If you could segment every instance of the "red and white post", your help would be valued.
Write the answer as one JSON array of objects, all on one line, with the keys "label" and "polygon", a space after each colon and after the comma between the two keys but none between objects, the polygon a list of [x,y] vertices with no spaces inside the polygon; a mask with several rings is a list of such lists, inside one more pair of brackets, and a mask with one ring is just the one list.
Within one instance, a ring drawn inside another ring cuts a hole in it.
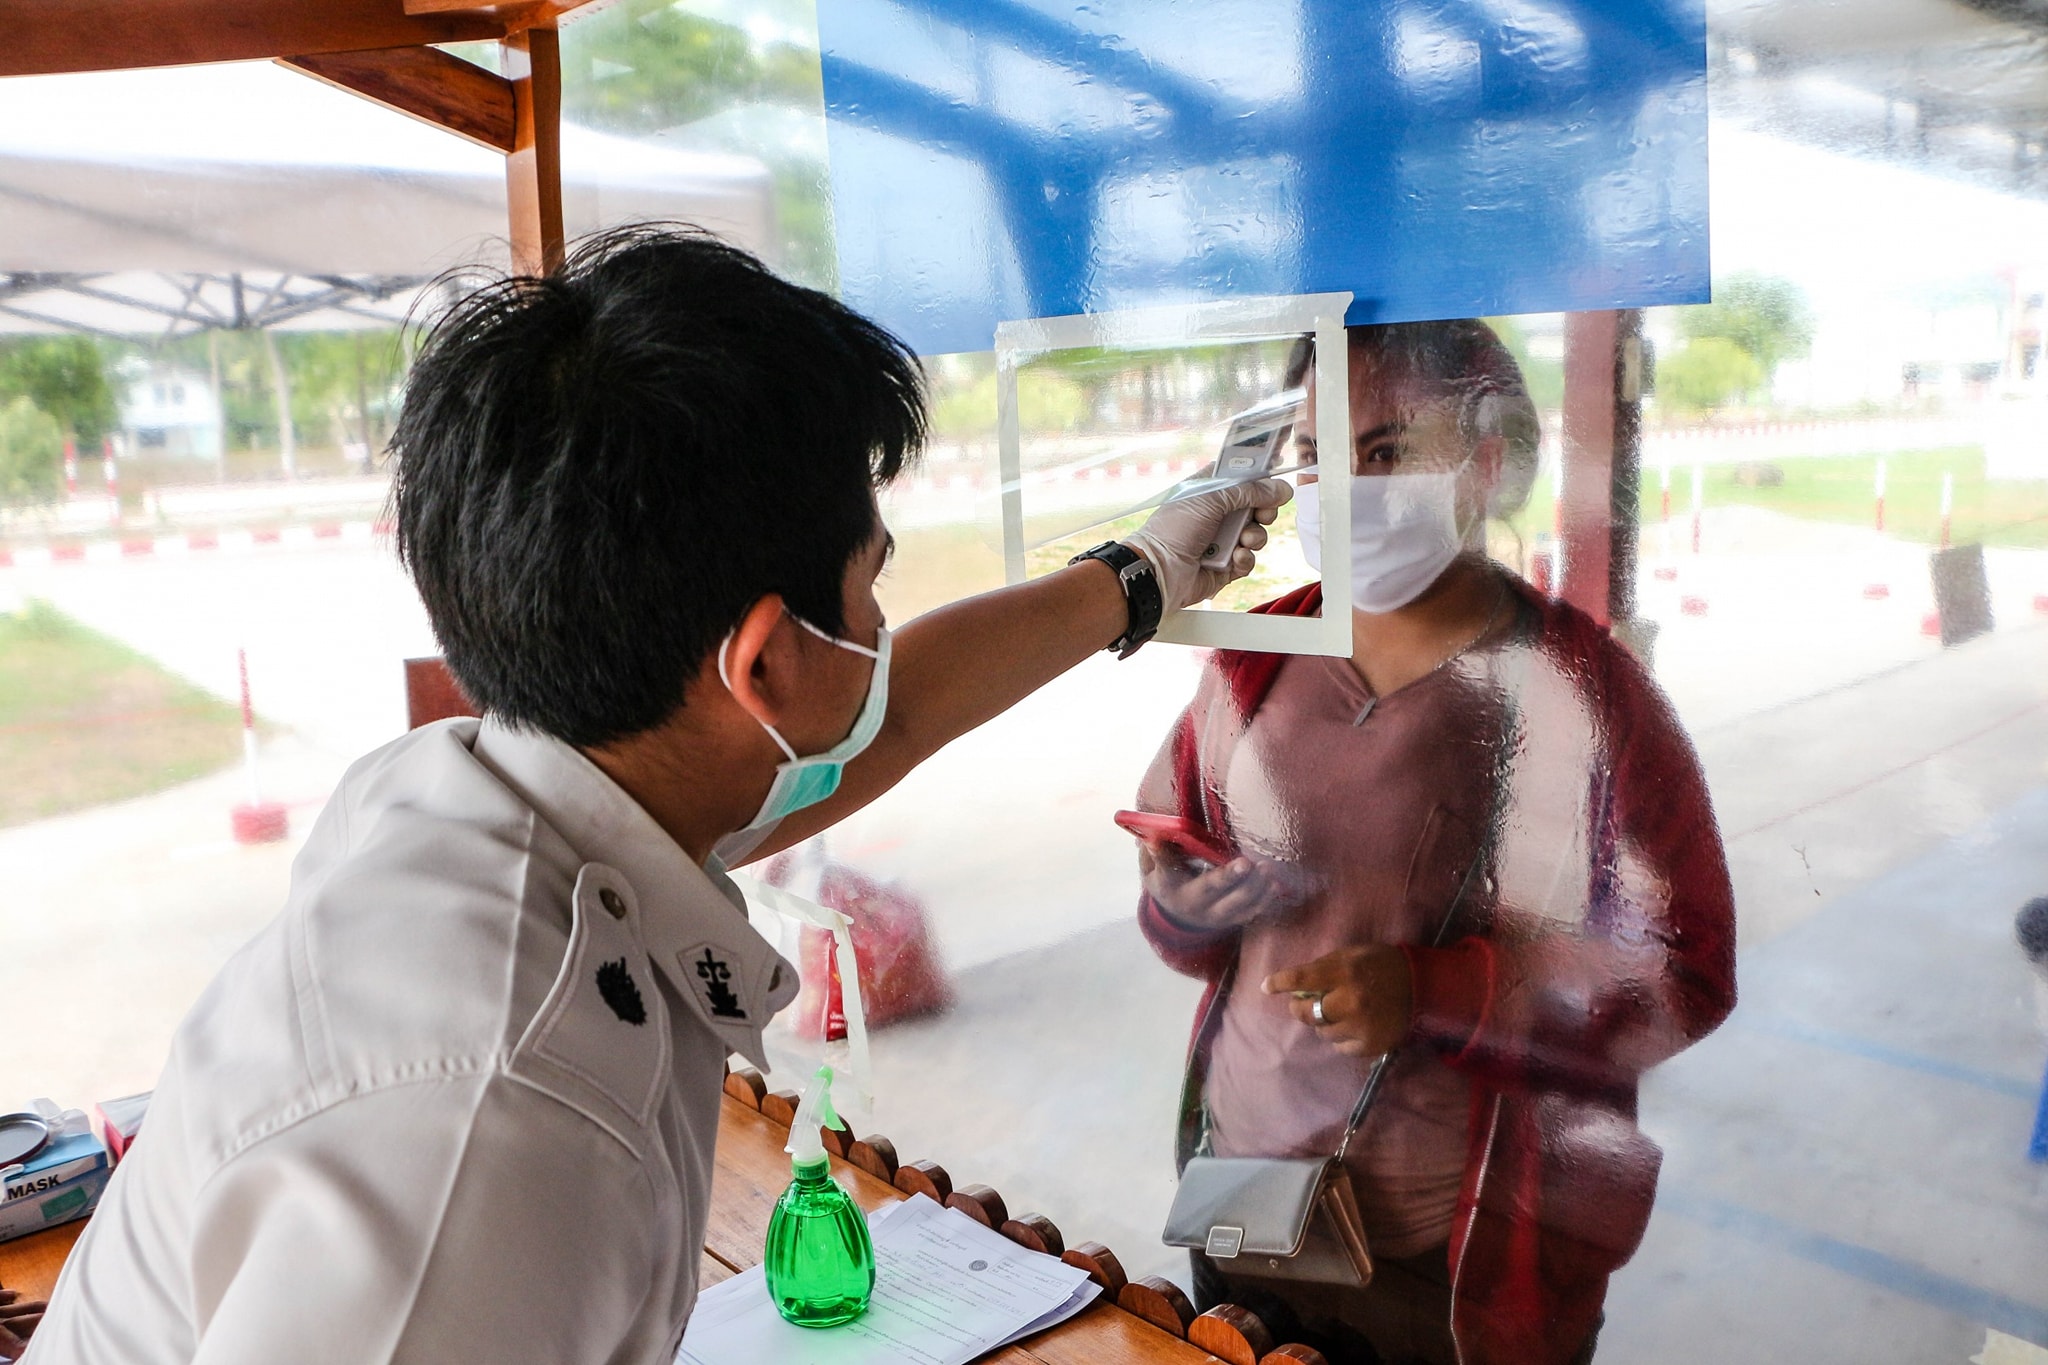
[{"label": "red and white post", "polygon": [[1704,464],[1696,462],[1693,467],[1691,485],[1691,549],[1694,554],[1700,554],[1702,547],[1704,484]]},{"label": "red and white post", "polygon": [[109,519],[111,524],[118,525],[121,519],[117,468],[111,435],[103,438],[102,465],[109,503]]},{"label": "red and white post", "polygon": [[1653,570],[1654,576],[1661,581],[1676,580],[1677,570],[1672,562],[1673,554],[1671,519],[1671,461],[1667,455],[1660,464],[1660,513],[1659,532],[1660,562]]},{"label": "red and white post", "polygon": [[[1874,480],[1874,529],[1881,534],[1885,531],[1885,507],[1887,476],[1887,461],[1881,454],[1876,461]],[[1890,593],[1888,581],[1880,577],[1866,584],[1862,594],[1866,600],[1879,601],[1889,599]]]},{"label": "red and white post", "polygon": [[75,500],[77,493],[77,484],[78,472],[76,443],[73,437],[67,436],[64,441],[63,450],[63,465],[67,500]]},{"label": "red and white post", "polygon": [[231,827],[235,841],[244,845],[280,841],[288,834],[288,817],[286,809],[281,803],[264,801],[261,794],[258,766],[258,747],[245,649],[238,649],[238,663],[247,799],[231,810]]}]

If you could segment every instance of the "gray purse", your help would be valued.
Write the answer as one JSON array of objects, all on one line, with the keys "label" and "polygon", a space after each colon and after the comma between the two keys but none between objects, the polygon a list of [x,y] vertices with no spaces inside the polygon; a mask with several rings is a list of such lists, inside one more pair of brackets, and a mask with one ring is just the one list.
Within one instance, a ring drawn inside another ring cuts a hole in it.
[{"label": "gray purse", "polygon": [[1351,1140],[1369,1110],[1393,1053],[1380,1057],[1369,1076],[1336,1154],[1328,1158],[1191,1157],[1186,1164],[1161,1238],[1166,1245],[1200,1250],[1230,1271],[1269,1278],[1311,1281],[1358,1288],[1371,1281],[1373,1264],[1344,1159]]},{"label": "gray purse", "polygon": [[[1228,1273],[1363,1288],[1373,1277],[1373,1262],[1344,1159],[1352,1140],[1369,1114],[1396,1051],[1378,1057],[1366,1079],[1335,1153],[1327,1158],[1229,1157],[1186,1155],[1179,1184],[1161,1237],[1165,1245],[1201,1251]],[[1235,977],[1234,966],[1220,983],[1191,1050],[1183,1091],[1183,1153],[1208,1145],[1206,1131],[1193,1141],[1193,1128],[1207,1129],[1198,1095],[1202,1081],[1200,1059]],[[1491,849],[1482,847],[1466,874],[1431,944],[1440,947]]]}]

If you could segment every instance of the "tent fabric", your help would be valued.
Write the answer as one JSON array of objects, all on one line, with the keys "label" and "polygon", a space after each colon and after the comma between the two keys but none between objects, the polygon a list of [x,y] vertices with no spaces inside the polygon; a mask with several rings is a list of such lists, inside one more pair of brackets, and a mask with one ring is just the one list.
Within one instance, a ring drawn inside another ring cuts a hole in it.
[{"label": "tent fabric", "polygon": [[[415,303],[421,283],[451,266],[505,264],[505,167],[497,153],[271,63],[218,65],[0,80],[0,331],[84,329],[132,335],[230,324],[314,328],[389,325]],[[751,158],[673,150],[566,124],[562,134],[565,226],[572,236],[605,225],[643,219],[681,219],[702,225],[772,260],[776,242],[772,179],[766,167]]]}]

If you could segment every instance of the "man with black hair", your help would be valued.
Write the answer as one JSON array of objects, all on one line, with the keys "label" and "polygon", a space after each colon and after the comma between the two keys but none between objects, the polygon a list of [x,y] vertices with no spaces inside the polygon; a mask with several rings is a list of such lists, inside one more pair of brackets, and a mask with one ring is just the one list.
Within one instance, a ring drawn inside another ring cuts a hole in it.
[{"label": "man with black hair", "polygon": [[[666,1362],[695,1300],[723,1073],[730,1051],[763,1065],[762,1027],[796,993],[796,972],[752,931],[725,865],[799,841],[873,799],[936,750],[1105,646],[1127,653],[1148,639],[1164,610],[1199,600],[1247,571],[1287,488],[1264,480],[1166,505],[1125,542],[1099,545],[1061,572],[929,612],[891,636],[872,588],[892,549],[874,494],[914,457],[926,431],[921,369],[899,341],[824,295],[781,281],[746,254],[691,231],[641,227],[593,238],[553,274],[486,287],[450,313],[415,363],[395,438],[397,540],[455,676],[486,717],[428,726],[358,761],[343,779],[297,860],[284,913],[232,959],[178,1031],[147,1125],[67,1267],[34,1348],[36,1363]],[[1199,564],[1226,514],[1254,510],[1226,573]]]}]

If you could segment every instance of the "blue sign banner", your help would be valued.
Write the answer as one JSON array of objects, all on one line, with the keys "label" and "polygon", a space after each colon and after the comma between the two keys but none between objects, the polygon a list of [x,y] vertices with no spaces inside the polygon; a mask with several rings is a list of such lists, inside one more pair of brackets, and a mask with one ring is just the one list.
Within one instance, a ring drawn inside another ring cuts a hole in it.
[{"label": "blue sign banner", "polygon": [[997,322],[1237,296],[1352,291],[1351,323],[1694,302],[1707,298],[1708,235],[1704,0],[818,0],[841,296],[928,354],[989,349]]}]

